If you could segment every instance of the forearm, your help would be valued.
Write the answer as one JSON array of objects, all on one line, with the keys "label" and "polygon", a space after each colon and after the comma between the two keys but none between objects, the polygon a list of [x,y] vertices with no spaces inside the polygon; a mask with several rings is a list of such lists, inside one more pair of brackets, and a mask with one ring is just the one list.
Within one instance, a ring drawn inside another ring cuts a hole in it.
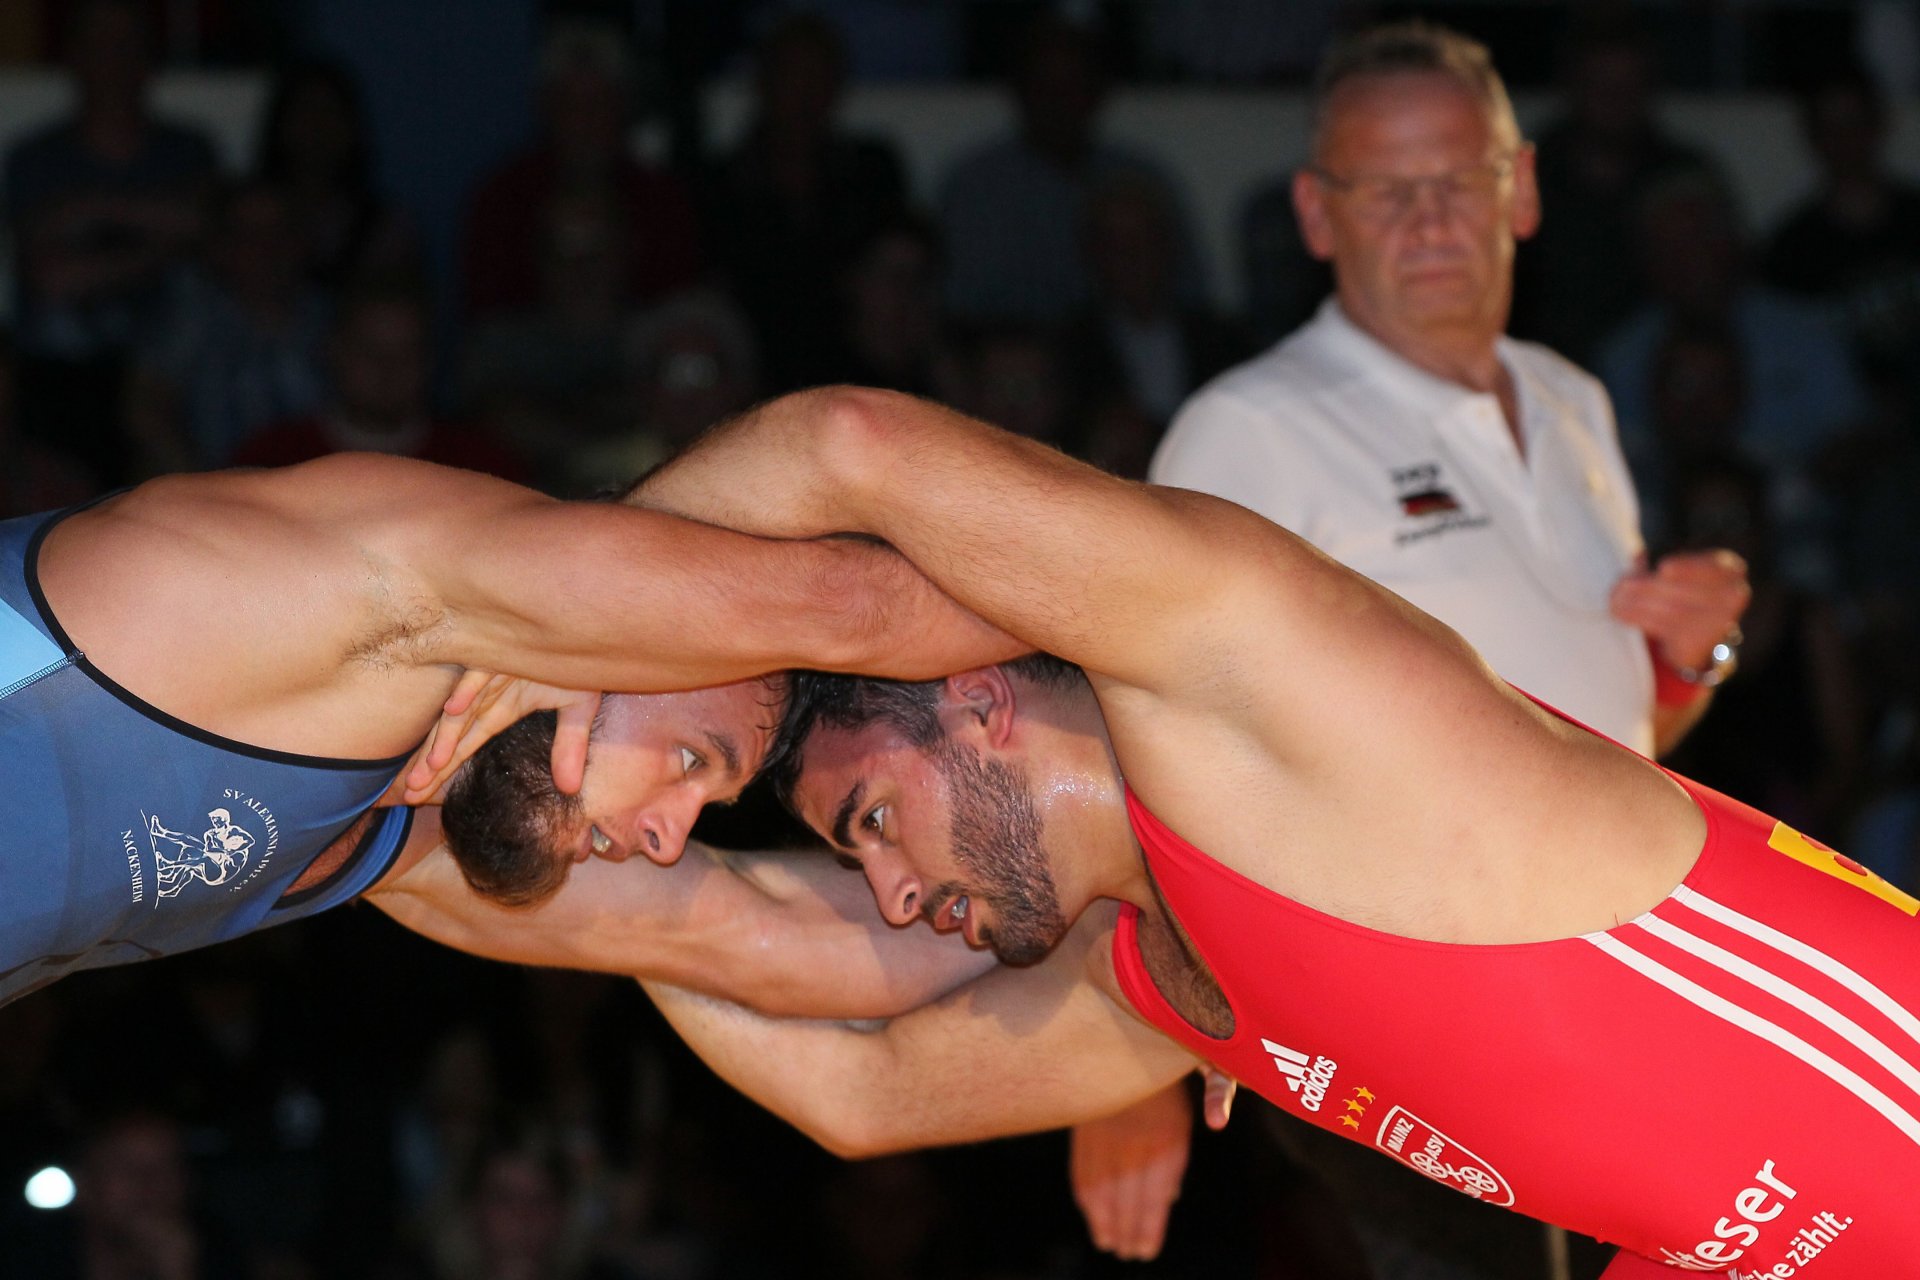
[{"label": "forearm", "polygon": [[1663,759],[1674,750],[1703,718],[1713,701],[1713,690],[1703,690],[1698,696],[1686,703],[1669,705],[1655,704],[1654,718],[1655,759]]},{"label": "forearm", "polygon": [[[854,436],[864,413],[860,389],[824,388],[782,397],[718,427],[627,496],[633,504],[759,536],[801,540],[842,532],[875,533],[855,489],[857,469],[841,461],[859,448]],[[924,679],[1016,657],[1032,649],[955,602],[891,547],[878,543],[839,540],[812,545],[835,562],[832,574],[855,625],[808,665],[901,679]],[[895,410],[902,413],[929,411],[931,407],[901,396]]]},{"label": "forearm", "polygon": [[840,1023],[772,1019],[658,983],[642,983],[689,1045],[723,1078],[840,1155],[859,1156],[1054,1128],[1113,1113],[1163,1087],[1194,1066],[1191,1056],[1131,1017],[1082,975],[1090,950],[1110,943],[1111,928],[1081,928],[1040,964],[1028,969],[1001,968],[877,1030],[857,1030]]},{"label": "forearm", "polygon": [[674,867],[589,861],[573,868],[566,886],[549,902],[530,911],[499,907],[471,891],[444,848],[428,856],[402,878],[369,897],[404,926],[457,949],[510,962],[628,974],[664,981],[773,1013],[836,1018],[881,1018],[919,1007],[993,967],[992,957],[924,927],[894,928],[878,916],[863,878],[840,868],[824,855],[732,854],[693,844]]}]

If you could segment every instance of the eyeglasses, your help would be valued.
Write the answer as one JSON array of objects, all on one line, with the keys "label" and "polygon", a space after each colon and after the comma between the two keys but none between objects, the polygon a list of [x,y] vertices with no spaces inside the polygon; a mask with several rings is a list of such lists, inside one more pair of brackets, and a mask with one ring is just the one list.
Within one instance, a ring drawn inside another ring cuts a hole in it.
[{"label": "eyeglasses", "polygon": [[1431,188],[1443,207],[1452,212],[1482,211],[1497,199],[1514,172],[1514,156],[1506,155],[1482,164],[1421,177],[1361,174],[1343,178],[1315,165],[1309,169],[1318,181],[1349,198],[1360,215],[1374,222],[1392,222],[1403,218],[1416,207],[1422,188]]}]

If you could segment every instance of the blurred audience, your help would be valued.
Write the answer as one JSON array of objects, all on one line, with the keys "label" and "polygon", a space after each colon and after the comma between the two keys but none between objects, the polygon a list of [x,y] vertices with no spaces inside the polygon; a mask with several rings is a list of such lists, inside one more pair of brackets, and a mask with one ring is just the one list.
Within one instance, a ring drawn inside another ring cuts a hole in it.
[{"label": "blurred audience", "polygon": [[721,420],[742,411],[759,398],[756,348],[751,326],[731,300],[714,291],[695,290],[667,299],[635,321],[625,336],[623,357],[624,399],[630,413],[621,430],[566,454],[551,456],[543,473],[545,487],[561,496],[582,497],[610,487],[623,487]]},{"label": "blurred audience", "polygon": [[1652,300],[1601,346],[1594,365],[1614,400],[1622,442],[1650,513],[1672,509],[1671,461],[1655,434],[1652,403],[1660,353],[1669,334],[1680,328],[1730,333],[1737,345],[1738,362],[1748,384],[1732,440],[1743,455],[1769,471],[1782,531],[1802,543],[1780,569],[1803,582],[1829,573],[1824,551],[1813,542],[1822,516],[1811,479],[1823,456],[1866,417],[1867,400],[1836,328],[1811,306],[1758,284],[1752,278],[1749,249],[1732,193],[1712,170],[1693,170],[1669,175],[1646,191],[1635,219],[1643,272]]},{"label": "blurred audience", "polygon": [[1787,215],[1768,241],[1761,265],[1768,284],[1833,310],[1843,322],[1855,356],[1874,391],[1882,419],[1904,428],[1918,406],[1915,367],[1920,361],[1920,187],[1897,178],[1887,168],[1888,104],[1875,83],[1859,68],[1842,68],[1817,77],[1802,93],[1799,106],[1803,136],[1819,170],[1815,191]]},{"label": "blurred audience", "polygon": [[22,431],[17,412],[17,356],[11,334],[0,329],[0,519],[63,507],[89,498],[100,487],[97,477],[81,459],[52,445],[27,437]]},{"label": "blurred audience", "polygon": [[1635,247],[1634,212],[1645,193],[1667,173],[1707,166],[1705,154],[1673,137],[1660,124],[1655,107],[1656,66],[1653,46],[1639,26],[1616,17],[1577,25],[1566,40],[1561,71],[1565,104],[1560,117],[1541,130],[1537,139],[1537,180],[1543,207],[1553,211],[1518,259],[1514,332],[1541,341],[1579,363],[1592,359],[1600,342],[1635,311],[1647,295]]},{"label": "blurred audience", "polygon": [[845,133],[836,119],[846,77],[846,55],[837,30],[821,16],[796,13],[775,25],[757,47],[754,61],[752,114],[741,141],[707,172],[703,195],[704,227],[715,262],[752,321],[760,347],[766,393],[771,394],[831,379],[842,300],[836,285],[854,253],[903,208],[907,191],[901,163],[892,144],[882,139]]},{"label": "blurred audience", "polygon": [[902,210],[873,230],[853,252],[838,284],[844,312],[840,336],[838,362],[830,380],[879,386],[943,400],[952,400],[957,393],[958,367],[947,336],[941,309],[941,290],[945,267],[944,248],[936,225],[920,212]]},{"label": "blurred audience", "polygon": [[433,1226],[431,1241],[432,1275],[438,1280],[632,1280],[628,1272],[591,1256],[595,1208],[577,1185],[565,1158],[550,1136],[535,1130],[492,1140],[476,1154],[462,1194],[450,1212]]},{"label": "blurred audience", "polygon": [[637,310],[626,287],[631,233],[620,203],[605,190],[581,189],[554,192],[542,212],[539,245],[540,293],[533,305],[491,313],[472,324],[458,379],[458,400],[464,411],[537,462],[541,474],[549,474],[577,450],[599,446],[630,427],[633,408],[628,395],[623,352],[626,332]]},{"label": "blurred audience", "polygon": [[1204,383],[1252,353],[1243,331],[1200,303],[1183,301],[1178,290],[1178,223],[1171,196],[1155,179],[1137,172],[1111,175],[1089,193],[1083,235],[1093,288],[1092,300],[1071,320],[1063,339],[1071,379],[1080,402],[1068,450],[1116,474],[1142,479],[1162,433],[1178,408]]},{"label": "blurred audience", "polygon": [[[938,209],[949,250],[948,302],[957,317],[972,323],[1060,324],[1091,296],[1091,282],[1080,239],[1088,194],[1099,180],[1115,172],[1142,172],[1157,178],[1170,193],[1180,191],[1171,174],[1142,152],[1101,140],[1097,123],[1110,86],[1103,41],[1097,33],[1052,16],[1035,18],[1015,52],[1010,82],[1017,119],[1014,135],[983,145],[962,157],[943,182]],[[1183,298],[1197,298],[1205,292],[1196,242],[1182,215],[1175,216],[1179,291]]]},{"label": "blurred audience", "polygon": [[4,167],[5,204],[18,258],[17,336],[23,358],[20,407],[30,429],[46,434],[58,423],[73,448],[110,482],[130,477],[118,405],[125,352],[146,333],[161,305],[169,269],[193,252],[203,229],[204,202],[218,172],[214,150],[202,132],[155,117],[148,102],[155,41],[145,0],[78,0],[66,10],[68,69],[75,98],[72,113],[25,136],[7,152]]},{"label": "blurred audience", "polygon": [[1794,827],[1834,841],[1841,839],[1840,818],[1863,782],[1865,716],[1840,609],[1829,594],[1797,585],[1780,576],[1766,474],[1724,449],[1692,453],[1676,475],[1669,525],[1679,547],[1730,547],[1746,560],[1753,596],[1742,621],[1739,676],[1720,688],[1710,713],[1666,762],[1677,771],[1746,801]]},{"label": "blurred audience", "polygon": [[1247,323],[1254,343],[1267,346],[1307,322],[1334,286],[1330,267],[1307,252],[1293,208],[1291,173],[1285,173],[1256,187],[1242,205],[1236,228],[1241,255]]},{"label": "blurred audience", "polygon": [[0,1241],[0,1276],[15,1280],[237,1280],[250,1275],[239,1255],[202,1220],[203,1198],[198,1194],[185,1151],[186,1136],[178,1121],[162,1113],[133,1105],[96,1120],[81,1141],[73,1171],[73,1199],[70,1213],[40,1220]]},{"label": "blurred audience", "polygon": [[203,267],[183,270],[174,277],[154,332],[136,352],[129,381],[127,419],[135,443],[145,451],[145,471],[154,472],[226,466],[253,435],[276,420],[315,412],[322,398],[322,350],[328,323],[327,299],[307,278],[295,219],[288,193],[259,179],[233,185],[218,201]]},{"label": "blurred audience", "polygon": [[266,425],[233,453],[232,463],[247,466],[283,466],[343,451],[377,451],[482,471],[513,480],[526,480],[530,469],[515,452],[477,430],[434,413],[430,393],[434,362],[432,322],[427,298],[411,285],[370,282],[348,293],[338,305],[324,344],[324,389],[309,410]]},{"label": "blurred audience", "polygon": [[467,308],[471,315],[534,307],[541,297],[543,221],[557,194],[603,198],[620,210],[628,245],[622,292],[628,301],[643,302],[687,285],[700,274],[701,256],[692,202],[681,180],[636,160],[629,137],[634,115],[634,72],[626,39],[612,26],[569,20],[555,23],[542,52],[539,65],[541,134],[535,143],[481,181],[468,209],[461,273]]},{"label": "blurred audience", "polygon": [[281,69],[273,79],[260,128],[255,174],[287,194],[307,276],[314,284],[335,292],[357,279],[422,271],[423,265],[417,231],[403,213],[383,200],[375,188],[373,142],[358,84],[344,64],[307,60]]},{"label": "blurred audience", "polygon": [[1065,449],[1073,434],[1074,393],[1059,345],[1050,330],[1034,325],[1003,324],[976,329],[963,341],[958,408],[1011,431]]}]

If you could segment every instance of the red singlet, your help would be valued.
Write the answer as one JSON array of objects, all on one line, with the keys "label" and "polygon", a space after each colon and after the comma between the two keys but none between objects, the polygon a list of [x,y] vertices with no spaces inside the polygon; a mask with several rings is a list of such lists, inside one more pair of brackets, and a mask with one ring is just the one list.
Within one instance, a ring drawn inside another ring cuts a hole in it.
[{"label": "red singlet", "polygon": [[1728,1276],[1849,1280],[1920,1274],[1920,901],[1749,807],[1679,778],[1707,817],[1707,841],[1686,880],[1650,912],[1607,932],[1536,944],[1466,946],[1410,940],[1357,926],[1296,903],[1218,864],[1166,828],[1129,792],[1129,817],[1166,901],[1211,969],[1234,1013],[1234,1036],[1216,1041],[1188,1025],[1159,994],[1138,953],[1135,908],[1122,911],[1113,956],[1121,988],[1148,1021],[1289,1112],[1378,1150],[1462,1192],[1623,1246],[1609,1277],[1674,1275],[1669,1267]]}]

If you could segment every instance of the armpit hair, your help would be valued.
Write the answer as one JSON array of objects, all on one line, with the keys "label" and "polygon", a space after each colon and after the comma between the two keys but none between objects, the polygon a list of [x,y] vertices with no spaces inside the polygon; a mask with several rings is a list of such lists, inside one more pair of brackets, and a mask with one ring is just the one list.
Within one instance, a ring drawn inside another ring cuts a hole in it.
[{"label": "armpit hair", "polygon": [[431,647],[431,641],[444,633],[452,624],[446,610],[439,603],[396,587],[390,566],[367,555],[366,585],[367,623],[348,652],[348,661],[380,671],[419,664]]}]

